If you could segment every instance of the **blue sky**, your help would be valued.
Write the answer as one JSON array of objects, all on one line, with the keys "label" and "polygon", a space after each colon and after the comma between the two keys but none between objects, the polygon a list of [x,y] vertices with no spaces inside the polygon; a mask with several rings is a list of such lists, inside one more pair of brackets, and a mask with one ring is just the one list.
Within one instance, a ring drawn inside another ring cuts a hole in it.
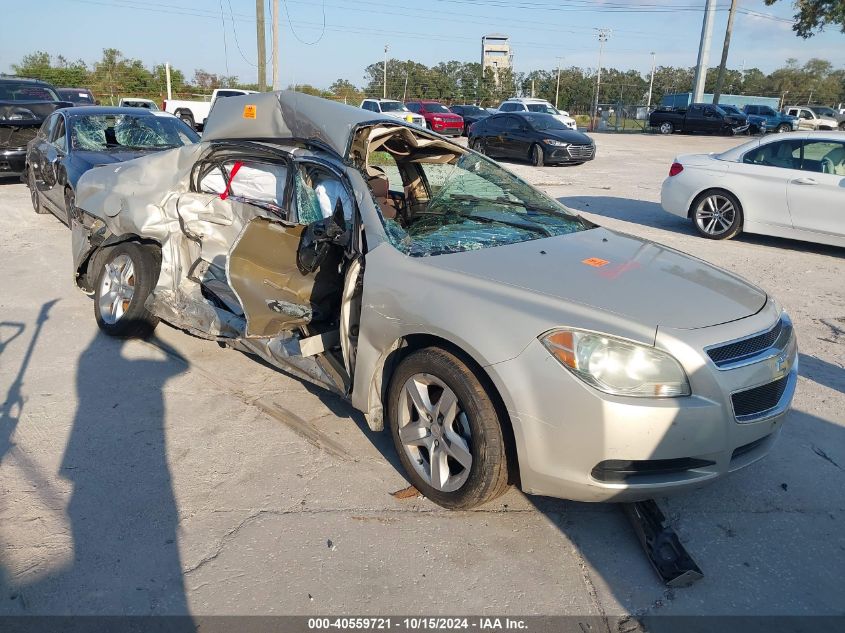
[{"label": "blue sky", "polygon": [[[649,71],[653,50],[659,65],[693,65],[696,59],[704,0],[342,0],[281,0],[281,85],[308,82],[323,88],[341,76],[361,86],[365,65],[382,58],[384,45],[389,43],[391,57],[416,60],[428,65],[447,60],[477,61],[482,34],[499,31],[511,37],[517,71],[556,67],[560,55],[564,66],[596,67],[598,54],[594,26],[614,29],[604,54],[604,66]],[[40,0],[35,18],[32,4],[5,2],[0,30],[0,71],[6,71],[25,54],[39,49],[92,63],[104,48],[113,47],[149,65],[169,61],[191,78],[196,67],[220,74],[237,75],[242,81],[255,82],[255,0]],[[741,12],[736,19],[729,66],[774,70],[790,56],[802,62],[812,57],[826,58],[840,68],[845,58],[845,36],[832,28],[806,41],[795,36],[789,25],[793,6],[786,0],[768,8],[761,0],[740,0],[741,11],[761,12],[770,18]],[[718,64],[727,15],[728,0],[719,0],[710,65]]]}]

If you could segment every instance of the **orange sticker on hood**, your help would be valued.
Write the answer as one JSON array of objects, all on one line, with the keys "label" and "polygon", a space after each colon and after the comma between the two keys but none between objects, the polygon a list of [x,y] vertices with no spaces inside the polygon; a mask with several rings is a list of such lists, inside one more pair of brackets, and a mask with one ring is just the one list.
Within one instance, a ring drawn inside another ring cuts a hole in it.
[{"label": "orange sticker on hood", "polygon": [[243,118],[248,119],[256,119],[257,115],[256,105],[249,104],[251,105],[245,105],[243,111]]},{"label": "orange sticker on hood", "polygon": [[608,264],[610,261],[599,258],[594,257],[582,260],[582,263],[594,267],[602,267]]}]

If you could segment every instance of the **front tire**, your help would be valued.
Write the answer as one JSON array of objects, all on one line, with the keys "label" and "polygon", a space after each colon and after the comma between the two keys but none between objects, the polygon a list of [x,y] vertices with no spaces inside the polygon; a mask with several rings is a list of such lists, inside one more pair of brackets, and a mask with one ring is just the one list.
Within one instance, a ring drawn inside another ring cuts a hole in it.
[{"label": "front tire", "polygon": [[398,365],[391,380],[388,407],[390,431],[401,462],[412,484],[423,494],[439,505],[452,509],[469,509],[490,501],[502,494],[508,488],[508,464],[504,438],[497,409],[484,387],[471,369],[455,355],[441,348],[430,347],[413,352]]},{"label": "front tire", "polygon": [[486,154],[484,142],[480,139],[477,138],[472,141],[471,145],[471,149],[481,154]]},{"label": "front tire", "polygon": [[780,133],[784,133],[792,131],[792,126],[784,123],[785,124],[781,124],[777,127],[776,132]]},{"label": "front tire", "polygon": [[531,164],[536,167],[543,167],[545,163],[544,156],[544,152],[541,146],[537,144],[533,144],[531,151]]},{"label": "front tire", "polygon": [[75,204],[75,195],[71,187],[67,186],[64,191],[64,198],[66,217],[68,227],[72,229],[74,221],[78,220]]},{"label": "front tire", "polygon": [[662,135],[671,135],[674,131],[674,127],[671,122],[665,121],[659,125],[658,130]]},{"label": "front tire", "polygon": [[732,239],[742,231],[743,217],[742,208],[737,198],[729,192],[723,190],[707,191],[698,196],[691,206],[691,218],[697,232],[703,237],[714,240]]},{"label": "front tire", "polygon": [[34,173],[29,165],[27,173],[27,183],[30,190],[32,206],[36,214],[45,214],[49,211],[41,204]]},{"label": "front tire", "polygon": [[98,325],[102,331],[110,336],[121,338],[144,338],[152,332],[160,320],[146,309],[145,303],[158,279],[160,267],[160,258],[156,247],[133,242],[125,242],[109,248],[102,259],[95,287],[94,304],[95,317]]}]

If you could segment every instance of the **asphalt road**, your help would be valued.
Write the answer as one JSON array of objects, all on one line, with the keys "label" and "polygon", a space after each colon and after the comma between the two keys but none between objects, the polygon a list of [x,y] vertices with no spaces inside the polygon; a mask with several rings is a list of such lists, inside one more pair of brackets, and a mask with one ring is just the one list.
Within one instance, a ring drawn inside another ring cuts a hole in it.
[{"label": "asphalt road", "polygon": [[659,209],[659,188],[674,154],[720,150],[738,142],[730,138],[597,135],[598,159],[582,166],[536,168],[511,162],[509,167],[600,224],[666,243],[741,274],[777,296],[793,316],[801,347],[799,388],[782,436],[767,459],[699,491],[662,501],[681,539],[706,574],[691,588],[668,590],[659,583],[619,508],[524,496],[515,489],[487,507],[471,512],[446,512],[424,499],[391,494],[407,487],[386,434],[371,434],[361,416],[335,397],[236,353],[161,325],[150,341],[119,342],[97,334],[91,299],[75,290],[71,279],[70,234],[56,218],[33,214],[26,187],[9,178],[0,183],[0,516],[0,614],[520,614],[606,615],[605,630],[632,630],[628,615],[693,614],[842,615],[845,605],[845,250],[749,235],[726,243],[697,238],[688,223]]}]

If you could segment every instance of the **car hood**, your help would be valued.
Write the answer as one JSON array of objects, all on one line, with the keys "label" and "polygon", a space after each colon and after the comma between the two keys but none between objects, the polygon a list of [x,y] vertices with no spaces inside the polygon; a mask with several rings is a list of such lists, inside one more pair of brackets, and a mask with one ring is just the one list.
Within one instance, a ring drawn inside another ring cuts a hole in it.
[{"label": "car hood", "polygon": [[426,116],[432,117],[439,117],[446,121],[462,121],[463,119],[461,116],[453,113],[426,113]]},{"label": "car hood", "polygon": [[693,257],[655,243],[602,228],[595,228],[557,237],[428,258],[427,263],[439,268],[484,279],[615,314],[645,326],[693,329],[734,321],[757,313],[764,307],[767,297],[763,291],[734,275]]},{"label": "car hood", "polygon": [[585,134],[574,130],[537,130],[537,133],[543,136],[543,137],[553,139],[572,144],[592,144],[593,140]]},{"label": "car hood", "polygon": [[73,156],[79,161],[85,163],[90,167],[128,161],[160,150],[154,149],[148,150],[118,151],[98,151],[78,150],[73,152]]}]

